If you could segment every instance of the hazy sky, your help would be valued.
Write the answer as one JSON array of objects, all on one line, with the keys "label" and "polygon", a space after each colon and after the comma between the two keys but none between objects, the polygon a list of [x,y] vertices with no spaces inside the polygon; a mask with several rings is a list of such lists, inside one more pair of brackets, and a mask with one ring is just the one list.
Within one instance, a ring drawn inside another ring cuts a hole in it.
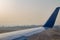
[{"label": "hazy sky", "polygon": [[[60,6],[60,0],[0,0],[0,25],[34,25],[32,24],[40,25],[45,23],[49,17],[56,7]],[[60,24],[60,20],[59,22],[60,18],[59,20],[60,16],[60,11],[57,19],[56,24],[57,25],[59,25]]]}]

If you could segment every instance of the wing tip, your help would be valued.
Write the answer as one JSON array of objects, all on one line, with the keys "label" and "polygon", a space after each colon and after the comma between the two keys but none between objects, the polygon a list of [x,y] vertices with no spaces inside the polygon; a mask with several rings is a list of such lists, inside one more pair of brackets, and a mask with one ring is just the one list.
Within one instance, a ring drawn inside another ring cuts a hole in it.
[{"label": "wing tip", "polygon": [[45,25],[42,26],[47,29],[48,28],[52,28],[54,25],[58,14],[60,7],[56,7],[56,9],[54,11],[45,24]]}]

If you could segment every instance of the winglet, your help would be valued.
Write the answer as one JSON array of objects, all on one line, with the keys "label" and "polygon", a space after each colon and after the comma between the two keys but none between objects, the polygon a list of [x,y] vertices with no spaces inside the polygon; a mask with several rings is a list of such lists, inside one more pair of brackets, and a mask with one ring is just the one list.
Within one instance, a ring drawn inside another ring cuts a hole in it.
[{"label": "winglet", "polygon": [[50,17],[45,24],[44,26],[43,24],[43,27],[48,28],[52,28],[54,25],[58,14],[60,7],[57,7]]}]

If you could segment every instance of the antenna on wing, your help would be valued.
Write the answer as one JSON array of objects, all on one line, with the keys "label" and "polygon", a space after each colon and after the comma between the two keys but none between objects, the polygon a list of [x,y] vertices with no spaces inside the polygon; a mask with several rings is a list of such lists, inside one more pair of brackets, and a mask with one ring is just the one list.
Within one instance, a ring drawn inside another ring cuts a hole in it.
[{"label": "antenna on wing", "polygon": [[50,17],[45,24],[44,26],[43,24],[43,27],[48,28],[52,28],[54,25],[58,14],[60,7],[57,7]]}]

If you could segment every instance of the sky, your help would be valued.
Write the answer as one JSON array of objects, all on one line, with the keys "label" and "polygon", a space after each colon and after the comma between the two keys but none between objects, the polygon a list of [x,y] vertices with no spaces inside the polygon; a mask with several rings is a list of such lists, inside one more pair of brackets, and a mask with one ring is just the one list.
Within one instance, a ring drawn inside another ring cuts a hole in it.
[{"label": "sky", "polygon": [[[0,0],[0,25],[42,25],[47,21],[49,17],[53,12],[56,7],[60,7],[60,0]],[[60,25],[60,20],[59,22],[60,18],[59,20],[60,16],[60,11],[56,21],[55,25]]]}]

